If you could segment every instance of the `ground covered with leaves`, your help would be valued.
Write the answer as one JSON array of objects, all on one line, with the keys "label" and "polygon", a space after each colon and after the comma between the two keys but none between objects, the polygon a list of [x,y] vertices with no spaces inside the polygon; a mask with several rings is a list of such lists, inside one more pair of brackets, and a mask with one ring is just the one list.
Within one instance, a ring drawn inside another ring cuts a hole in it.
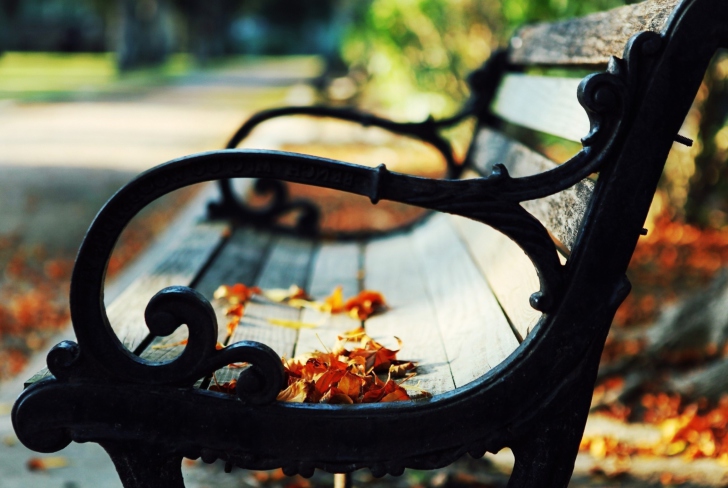
[{"label": "ground covered with leaves", "polygon": [[[9,378],[20,372],[31,355],[42,349],[50,338],[67,327],[70,320],[68,298],[70,279],[76,253],[88,225],[105,200],[132,175],[124,173],[88,170],[54,169],[44,170],[51,178],[38,178],[37,171],[5,168],[1,185],[12,187],[5,190],[2,204],[4,209],[0,223],[0,269],[4,270],[0,278],[0,380]],[[131,223],[122,236],[111,259],[107,277],[112,278],[142,251],[157,234],[165,229],[171,217],[197,190],[193,189],[176,193],[154,204]]]}]

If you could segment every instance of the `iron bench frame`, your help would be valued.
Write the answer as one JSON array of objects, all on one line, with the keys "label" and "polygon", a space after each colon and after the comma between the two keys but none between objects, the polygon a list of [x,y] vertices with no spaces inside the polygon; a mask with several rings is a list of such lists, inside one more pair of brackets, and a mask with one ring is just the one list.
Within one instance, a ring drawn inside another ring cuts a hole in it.
[{"label": "iron bench frame", "polygon": [[[180,158],[147,171],[121,189],[99,212],[80,248],[71,283],[71,314],[78,342],[63,341],[48,354],[48,366],[54,377],[32,385],[21,394],[11,414],[15,430],[25,446],[40,452],[56,452],[72,442],[98,442],[109,452],[126,487],[183,486],[180,468],[182,457],[218,460],[249,469],[283,468],[286,474],[312,475],[316,468],[340,474],[367,467],[376,476],[402,474],[405,468],[430,469],[445,466],[466,453],[476,457],[511,446],[516,458],[509,486],[566,486],[570,478],[589,407],[600,356],[613,315],[631,288],[625,274],[669,151],[715,50],[728,44],[728,8],[719,0],[686,0],[678,5],[663,33],[644,32],[630,38],[622,59],[612,58],[606,71],[588,76],[580,84],[578,98],[590,117],[591,130],[578,154],[558,168],[530,177],[512,179],[501,165],[489,177],[466,180],[432,180],[320,158],[273,151],[223,150]],[[113,247],[123,228],[137,212],[162,195],[194,183],[241,177],[274,179],[332,188],[369,197],[373,203],[386,199],[467,217],[496,228],[523,248],[537,270],[542,290],[532,296],[531,305],[544,313],[538,325],[510,357],[476,381],[427,401],[352,406],[285,404],[274,402],[284,380],[280,359],[268,346],[253,342],[240,342],[217,351],[217,322],[207,299],[188,287],[170,287],[159,292],[146,307],[145,318],[152,334],[166,336],[185,323],[191,336],[183,354],[169,363],[151,363],[127,351],[114,336],[103,303],[104,276]],[[597,172],[599,177],[570,258],[562,267],[556,248],[543,225],[520,206],[519,202],[552,195]],[[243,360],[252,364],[239,378],[236,397],[192,388],[196,380],[225,365]],[[469,110],[483,119],[505,61],[501,55],[474,79],[475,103]],[[337,432],[357,428],[357,445],[342,439]],[[390,432],[397,442],[380,441],[380,432]]]}]

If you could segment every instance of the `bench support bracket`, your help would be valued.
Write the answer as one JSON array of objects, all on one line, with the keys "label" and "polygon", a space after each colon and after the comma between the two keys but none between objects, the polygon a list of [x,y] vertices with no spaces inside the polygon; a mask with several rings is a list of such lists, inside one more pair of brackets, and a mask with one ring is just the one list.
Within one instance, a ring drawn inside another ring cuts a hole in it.
[{"label": "bench support bracket", "polygon": [[163,453],[151,446],[134,443],[119,443],[105,442],[101,444],[111,458],[121,479],[124,488],[184,488],[184,484],[181,471],[182,456]]}]

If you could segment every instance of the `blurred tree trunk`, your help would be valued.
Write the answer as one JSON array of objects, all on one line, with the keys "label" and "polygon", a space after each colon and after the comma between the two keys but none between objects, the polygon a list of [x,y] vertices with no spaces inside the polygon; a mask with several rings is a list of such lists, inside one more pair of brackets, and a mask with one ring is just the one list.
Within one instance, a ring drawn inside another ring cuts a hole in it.
[{"label": "blurred tree trunk", "polygon": [[724,128],[728,112],[728,55],[718,55],[707,71],[699,94],[700,122],[699,128],[701,151],[695,159],[695,173],[690,181],[687,202],[685,208],[685,217],[687,222],[703,226],[709,225],[717,227],[728,224],[728,167],[725,163],[728,156],[728,133]]},{"label": "blurred tree trunk", "polygon": [[13,34],[13,20],[17,15],[20,5],[20,0],[0,0],[0,54],[8,48]]},{"label": "blurred tree trunk", "polygon": [[204,63],[211,59],[233,53],[234,49],[234,44],[231,39],[231,28],[236,13],[242,2],[234,0],[179,0],[175,3],[185,18],[187,25],[189,48],[199,62]]},{"label": "blurred tree trunk", "polygon": [[164,62],[170,51],[171,40],[170,25],[170,10],[167,0],[119,0],[119,5],[121,12],[120,34],[117,49],[119,69],[126,70],[148,65],[157,65]]}]

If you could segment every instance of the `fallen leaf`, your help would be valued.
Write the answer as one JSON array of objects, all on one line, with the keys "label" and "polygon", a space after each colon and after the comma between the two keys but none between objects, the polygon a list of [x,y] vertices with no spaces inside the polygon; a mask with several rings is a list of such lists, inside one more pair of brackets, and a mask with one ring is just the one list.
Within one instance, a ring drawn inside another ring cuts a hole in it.
[{"label": "fallen leaf", "polygon": [[344,305],[344,309],[349,312],[350,316],[355,319],[364,320],[375,313],[383,311],[386,307],[383,295],[378,292],[370,290],[363,290],[357,295],[347,300]]},{"label": "fallen leaf", "polygon": [[222,285],[213,293],[213,298],[218,299],[226,298],[231,305],[236,305],[239,303],[244,303],[250,300],[251,297],[256,294],[262,294],[262,290],[257,286],[249,287],[241,283],[238,283],[231,286]]},{"label": "fallen leaf", "polygon": [[268,289],[263,291],[263,296],[272,301],[279,303],[287,302],[291,300],[301,299],[302,300],[310,300],[310,298],[305,291],[305,290],[296,285],[292,285],[287,289]]},{"label": "fallen leaf", "polygon": [[406,377],[408,373],[415,370],[416,366],[413,362],[407,361],[393,361],[389,369],[389,373],[392,378],[402,378]]},{"label": "fallen leaf", "polygon": [[307,398],[313,389],[313,385],[311,382],[303,380],[297,380],[279,393],[277,397],[278,401],[286,402],[303,403]]},{"label": "fallen leaf", "polygon": [[306,323],[300,321],[284,319],[272,318],[268,318],[267,321],[268,323],[279,326],[293,329],[298,330],[302,329],[315,328],[319,325],[316,324]]},{"label": "fallen leaf", "polygon": [[51,469],[61,468],[69,465],[68,458],[61,456],[54,456],[50,457],[41,458],[35,457],[28,459],[26,464],[27,469],[31,471],[45,471]]},{"label": "fallen leaf", "polygon": [[337,286],[329,297],[325,298],[324,302],[326,310],[327,311],[333,314],[339,313],[343,311],[344,309],[343,290],[342,286]]},{"label": "fallen leaf", "polygon": [[155,350],[172,348],[187,345],[188,341],[187,339],[184,339],[180,341],[175,343],[165,344],[153,345],[151,348]]},{"label": "fallen leaf", "polygon": [[233,379],[219,384],[214,374],[213,375],[213,384],[210,385],[208,389],[211,391],[213,391],[230,394],[236,394],[237,379]]}]

